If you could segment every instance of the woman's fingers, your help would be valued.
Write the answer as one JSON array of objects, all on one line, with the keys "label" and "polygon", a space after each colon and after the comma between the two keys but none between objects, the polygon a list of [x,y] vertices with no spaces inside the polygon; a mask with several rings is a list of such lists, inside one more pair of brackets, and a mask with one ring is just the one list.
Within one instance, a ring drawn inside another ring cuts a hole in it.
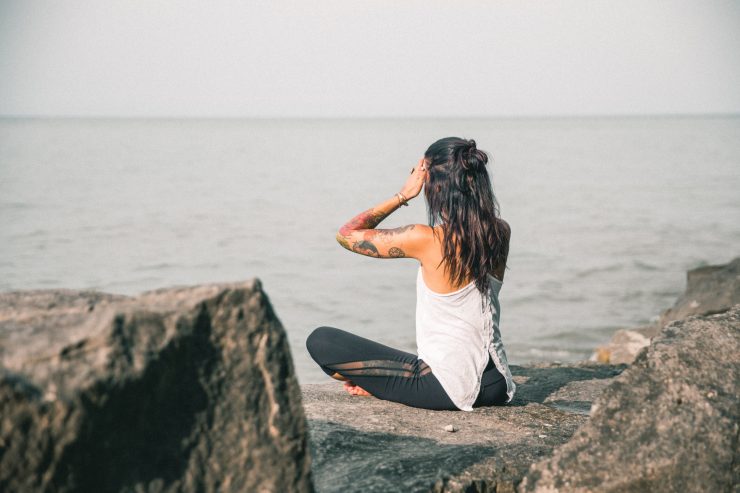
[{"label": "woman's fingers", "polygon": [[402,189],[402,194],[408,198],[416,197],[420,192],[425,182],[427,170],[425,158],[421,158],[418,163],[417,166],[411,169],[411,173]]}]

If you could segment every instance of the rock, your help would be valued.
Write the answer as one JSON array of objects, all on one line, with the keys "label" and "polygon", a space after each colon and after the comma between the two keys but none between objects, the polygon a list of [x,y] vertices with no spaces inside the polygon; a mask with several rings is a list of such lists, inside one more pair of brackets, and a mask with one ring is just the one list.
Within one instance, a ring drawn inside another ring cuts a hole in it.
[{"label": "rock", "polygon": [[[476,409],[472,412],[454,411],[435,411],[413,408],[371,397],[350,396],[338,382],[302,386],[304,407],[309,424],[314,481],[319,492],[396,492],[419,491],[448,492],[513,492],[532,463],[551,454],[552,450],[569,439],[578,427],[587,421],[592,399],[627,365],[603,365],[591,362],[553,363],[524,366],[510,365],[518,387],[513,401],[507,405]],[[452,433],[444,431],[450,425],[459,431]]]},{"label": "rock", "polygon": [[740,257],[737,257],[728,264],[700,267],[687,272],[687,283],[685,291],[671,308],[662,313],[660,319],[660,325],[664,326],[675,320],[680,320],[692,315],[706,315],[724,312],[734,305],[740,303]]},{"label": "rock", "polygon": [[454,432],[458,431],[458,428],[451,424],[445,426],[444,430],[448,432]]},{"label": "rock", "polygon": [[736,491],[740,474],[740,455],[737,450],[740,425],[740,303],[727,311],[716,315],[694,316],[668,324],[629,367],[614,380],[593,403],[591,420],[583,425],[569,442],[557,448],[552,456],[534,464],[518,488],[518,492],[705,492]]},{"label": "rock", "polygon": [[735,304],[740,303],[740,256],[727,264],[701,267],[687,271],[686,291],[678,298],[673,307],[664,311],[656,323],[616,331],[608,344],[597,348],[589,359],[593,361],[616,364],[630,364],[660,331],[666,325],[675,320],[679,320],[691,315],[705,315],[724,312]]},{"label": "rock", "polygon": [[636,357],[645,347],[649,345],[651,338],[655,336],[660,330],[659,324],[651,324],[628,329],[621,329],[616,331],[607,345],[597,348],[590,360],[604,363],[621,364],[629,364],[633,362]]},{"label": "rock", "polygon": [[121,492],[312,491],[305,416],[285,334],[258,279],[249,282],[160,289],[132,297],[89,291],[65,290],[20,291],[0,294],[0,491],[100,491]]}]

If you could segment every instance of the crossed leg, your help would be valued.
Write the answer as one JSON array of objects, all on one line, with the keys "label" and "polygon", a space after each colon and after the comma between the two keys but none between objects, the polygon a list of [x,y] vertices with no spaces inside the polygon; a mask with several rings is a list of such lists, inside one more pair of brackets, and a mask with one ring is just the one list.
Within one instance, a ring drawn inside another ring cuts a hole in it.
[{"label": "crossed leg", "polygon": [[348,391],[356,395],[364,395],[368,393],[378,398],[421,408],[456,410],[457,408],[452,402],[426,363],[413,354],[395,349],[337,328],[324,326],[316,329],[309,335],[306,343],[309,353],[327,375],[340,380],[344,380]]}]

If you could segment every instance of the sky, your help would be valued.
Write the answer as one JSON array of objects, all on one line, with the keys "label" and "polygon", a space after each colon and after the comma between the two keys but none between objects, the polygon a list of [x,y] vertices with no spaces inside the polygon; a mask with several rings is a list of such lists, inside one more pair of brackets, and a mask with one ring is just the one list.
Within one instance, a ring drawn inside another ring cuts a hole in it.
[{"label": "sky", "polygon": [[356,1],[352,0],[284,1],[0,0],[0,116],[180,117],[462,117],[740,113],[740,2],[736,1],[462,1]]}]

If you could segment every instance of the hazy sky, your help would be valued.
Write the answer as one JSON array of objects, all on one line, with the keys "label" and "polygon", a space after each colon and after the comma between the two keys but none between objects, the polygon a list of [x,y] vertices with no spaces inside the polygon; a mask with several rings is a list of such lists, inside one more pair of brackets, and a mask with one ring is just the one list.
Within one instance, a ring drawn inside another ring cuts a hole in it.
[{"label": "hazy sky", "polygon": [[311,0],[293,1],[74,1],[0,0],[0,115],[219,116],[494,116],[674,113],[740,113],[740,1],[541,1],[473,2]]}]

